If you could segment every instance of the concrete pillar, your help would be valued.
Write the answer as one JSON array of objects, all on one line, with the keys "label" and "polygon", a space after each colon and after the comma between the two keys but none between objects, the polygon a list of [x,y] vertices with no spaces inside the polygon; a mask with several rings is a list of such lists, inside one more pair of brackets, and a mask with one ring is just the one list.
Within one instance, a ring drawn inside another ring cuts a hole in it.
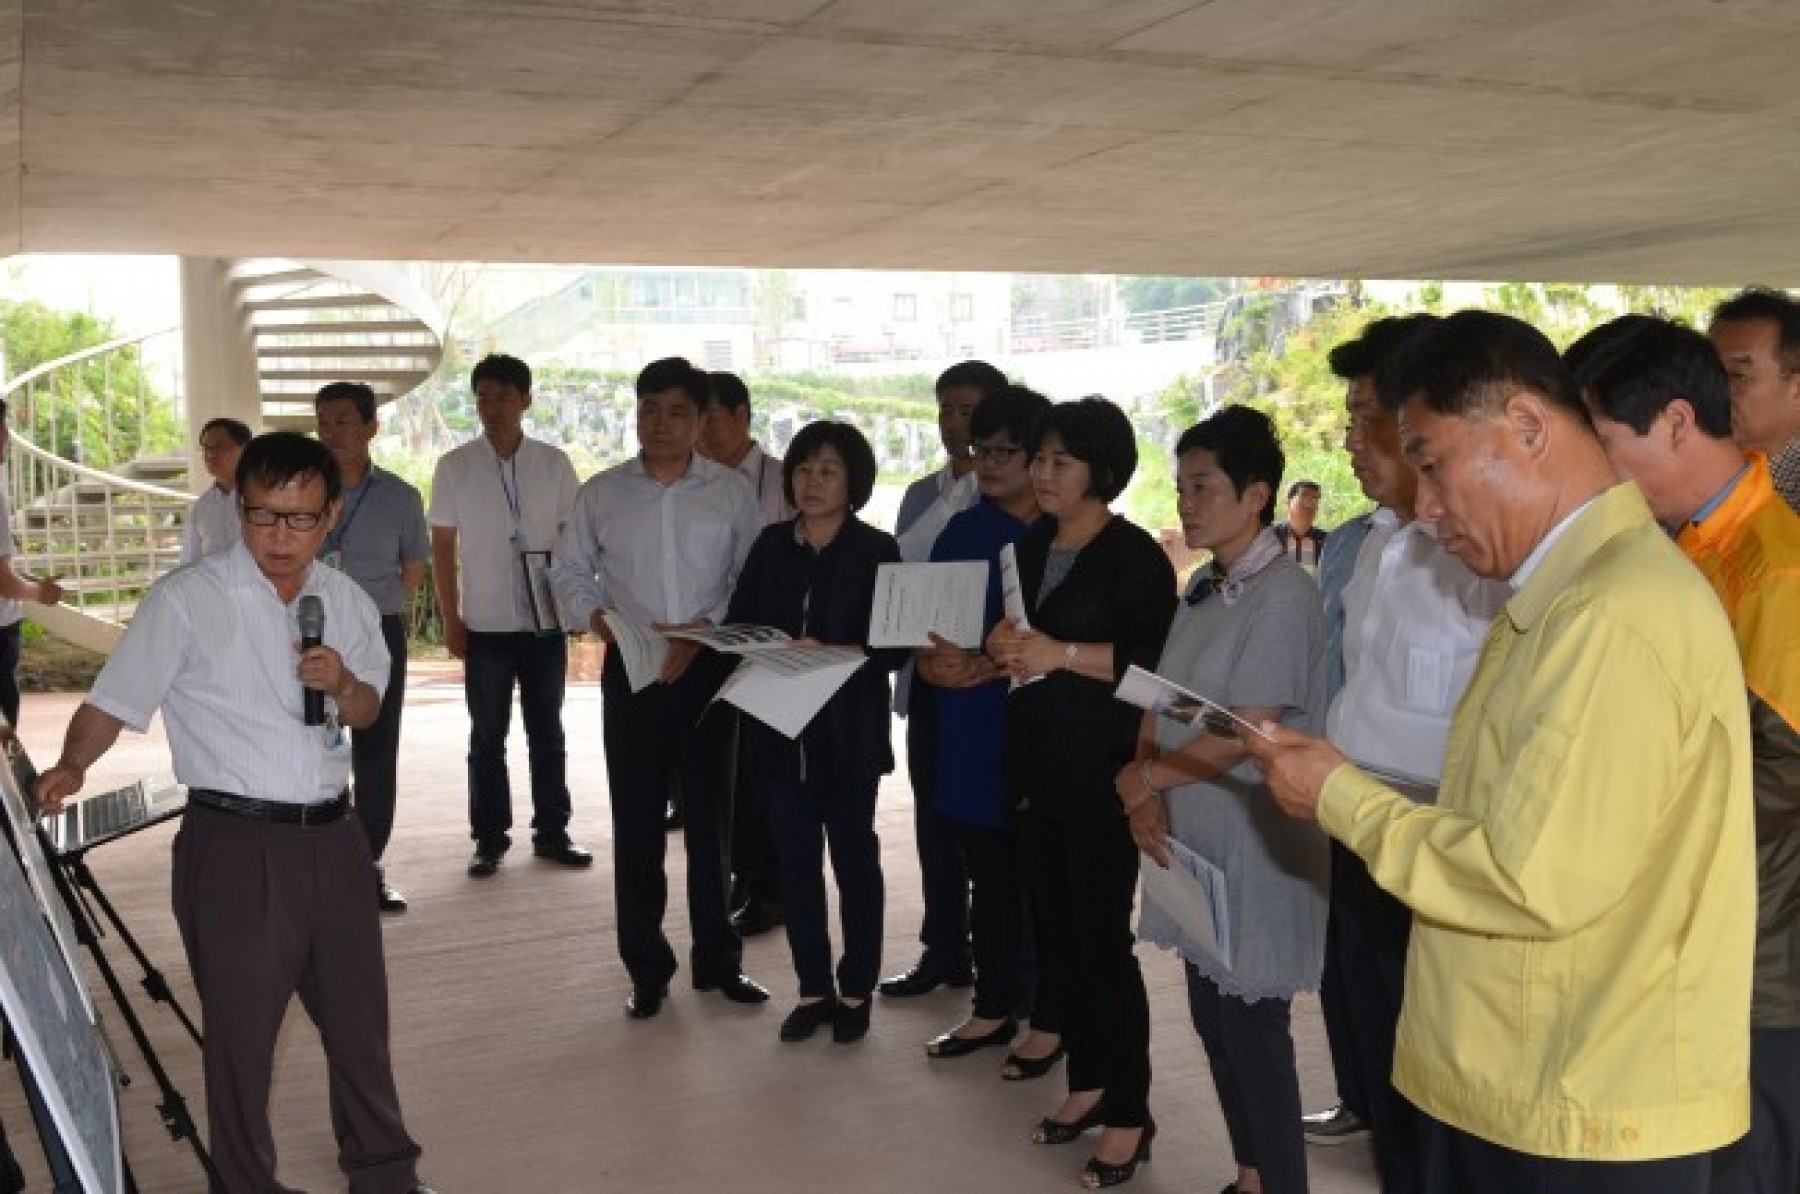
[{"label": "concrete pillar", "polygon": [[183,257],[180,262],[183,349],[186,392],[188,473],[190,492],[201,493],[210,483],[197,443],[200,428],[215,417],[232,417],[247,423],[254,434],[262,431],[262,401],[249,315],[241,309],[231,286],[229,259]]}]

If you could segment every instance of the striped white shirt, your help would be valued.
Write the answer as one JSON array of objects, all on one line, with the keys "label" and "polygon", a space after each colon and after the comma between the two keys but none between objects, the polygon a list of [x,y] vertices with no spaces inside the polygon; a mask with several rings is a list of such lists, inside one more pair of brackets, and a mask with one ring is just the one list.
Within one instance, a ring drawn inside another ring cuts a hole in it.
[{"label": "striped white shirt", "polygon": [[[295,605],[284,605],[242,542],[168,575],[153,585],[95,683],[87,702],[141,733],[160,707],[164,717],[175,774],[186,785],[274,801],[310,804],[335,797],[347,785],[352,765],[348,732],[304,725],[302,687],[297,677],[299,633]],[[324,643],[339,652],[351,673],[380,692],[386,688],[389,662],[375,605],[354,581],[330,568],[313,564],[301,592],[320,596],[325,609]]]}]

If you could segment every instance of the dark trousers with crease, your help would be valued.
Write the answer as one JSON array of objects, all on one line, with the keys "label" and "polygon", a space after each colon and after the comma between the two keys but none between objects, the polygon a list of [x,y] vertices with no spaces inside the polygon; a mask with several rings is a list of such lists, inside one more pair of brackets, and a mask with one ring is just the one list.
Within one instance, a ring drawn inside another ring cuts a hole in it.
[{"label": "dark trousers with crease", "polygon": [[372,855],[379,864],[391,836],[396,805],[398,749],[406,683],[406,636],[402,616],[397,614],[381,616],[382,634],[390,655],[390,671],[377,718],[368,728],[351,730],[353,790],[355,811],[369,838]]},{"label": "dark trousers with crease", "polygon": [[1039,804],[1029,818],[1031,879],[1039,919],[1039,981],[1050,984],[1061,996],[1063,1041],[1068,1054],[1068,1084],[1071,1091],[1105,1090],[1106,1124],[1130,1129],[1148,1122],[1148,1095],[1151,1079],[1149,1011],[1145,986],[1135,952],[1131,917],[1138,877],[1138,853],[1124,817],[1116,812],[1068,816],[1048,815]]},{"label": "dark trousers with crease", "polygon": [[1000,1019],[1011,1015],[1023,1005],[1030,1006],[1032,1027],[1045,1032],[1060,1033],[1061,1011],[1053,985],[1044,982],[1037,965],[1036,920],[1027,885],[1026,835],[1021,819],[1031,814],[1014,814],[1004,829],[952,821],[952,827],[970,882],[970,923],[976,975],[972,1014],[981,1019]]},{"label": "dark trousers with crease", "polygon": [[[761,783],[758,787],[780,861],[780,890],[786,910],[786,930],[802,999],[845,996],[858,1000],[871,996],[879,976],[885,892],[880,860],[880,843],[874,824],[878,780],[827,784],[812,780]],[[833,984],[828,906],[823,872],[826,847],[837,886],[843,948]]]},{"label": "dark trousers with crease", "polygon": [[1227,994],[1188,964],[1185,969],[1192,1022],[1204,1045],[1236,1165],[1257,1170],[1264,1194],[1305,1194],[1308,1181],[1289,1000],[1272,998],[1251,1002]]},{"label": "dark trousers with crease", "polygon": [[1630,1162],[1589,1161],[1547,1157],[1518,1152],[1467,1133],[1420,1112],[1422,1190],[1427,1194],[1709,1194],[1712,1154],[1698,1154],[1665,1159]]},{"label": "dark trousers with crease", "polygon": [[469,631],[465,663],[465,696],[471,722],[470,750],[468,755],[470,836],[477,842],[508,842],[512,820],[509,770],[506,753],[515,685],[528,742],[534,839],[544,844],[566,843],[572,804],[566,784],[566,753],[562,714],[567,664],[567,639],[562,635],[541,635],[531,632],[492,633]]},{"label": "dark trousers with crease", "polygon": [[1750,1078],[1752,1091],[1752,1126],[1748,1135],[1714,1155],[1712,1194],[1792,1194],[1800,1189],[1800,1028],[1751,1028]]},{"label": "dark trousers with crease", "polygon": [[348,817],[317,827],[276,824],[190,804],[173,846],[172,901],[204,1016],[203,1058],[211,1156],[231,1194],[281,1194],[268,1106],[276,1041],[290,1001],[296,993],[320,1032],[328,1067],[330,1115],[351,1194],[401,1194],[415,1185],[418,1149],[403,1125],[389,1047],[388,995],[373,863],[363,828]]},{"label": "dark trousers with crease", "polygon": [[744,770],[735,739],[741,732],[743,714],[732,711],[734,726],[733,754],[736,758],[732,778],[733,833],[731,851],[734,899],[751,902],[780,900],[781,895],[780,862],[764,802],[751,796],[752,782]]},{"label": "dark trousers with crease", "polygon": [[[906,742],[909,775],[914,795],[915,845],[920,869],[923,915],[919,936],[925,967],[949,970],[961,965],[970,956],[969,881],[950,821],[933,809],[937,769],[937,703],[929,694],[915,696],[907,719]],[[913,685],[922,683],[914,676]]]},{"label": "dark trousers with crease", "polygon": [[1361,865],[1354,854],[1333,838],[1330,844],[1332,869],[1329,892],[1330,908],[1327,926],[1324,964],[1319,995],[1337,1094],[1343,1106],[1365,1124],[1371,1121],[1370,1101],[1363,1087],[1356,1059],[1354,1040],[1354,1015],[1346,985],[1345,967],[1349,951],[1343,940],[1345,924],[1339,909],[1344,900],[1342,876],[1347,865]]},{"label": "dark trousers with crease", "polygon": [[665,809],[672,781],[679,783],[685,810],[682,832],[687,858],[687,893],[693,942],[690,961],[693,981],[704,986],[728,979],[741,971],[742,940],[730,924],[728,902],[732,804],[732,710],[709,702],[720,676],[714,658],[701,654],[675,684],[654,683],[634,695],[617,652],[608,651],[602,671],[603,742],[608,768],[613,836],[614,889],[619,952],[635,986],[652,990],[666,984],[677,968],[677,958],[662,928],[667,901]]}]

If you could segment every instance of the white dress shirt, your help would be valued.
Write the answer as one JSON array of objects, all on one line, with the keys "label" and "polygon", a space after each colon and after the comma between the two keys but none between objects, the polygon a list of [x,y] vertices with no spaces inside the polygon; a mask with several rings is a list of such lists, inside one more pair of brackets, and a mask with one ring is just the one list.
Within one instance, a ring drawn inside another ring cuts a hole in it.
[{"label": "white dress shirt", "polygon": [[794,517],[794,511],[786,501],[783,483],[783,460],[768,454],[753,440],[748,451],[735,467],[756,492],[764,526]]},{"label": "white dress shirt", "polygon": [[635,622],[723,621],[737,575],[762,527],[761,512],[748,483],[738,472],[695,454],[684,476],[666,486],[651,476],[638,457],[601,472],[581,486],[552,573],[558,605],[569,630],[586,630],[595,610],[615,610]]},{"label": "white dress shirt", "polygon": [[1474,672],[1489,624],[1512,592],[1504,582],[1482,580],[1439,545],[1433,525],[1417,520],[1402,526],[1392,509],[1377,509],[1344,593],[1345,686],[1330,706],[1326,736],[1355,761],[1433,781],[1441,775],[1451,717]]},{"label": "white dress shirt", "polygon": [[579,485],[573,466],[563,450],[526,436],[510,459],[502,461],[485,435],[445,453],[435,469],[428,520],[433,528],[453,527],[458,534],[461,616],[469,631],[498,633],[536,630],[520,551],[553,551],[561,538]]},{"label": "white dress shirt", "polygon": [[180,561],[184,565],[227,549],[240,540],[241,530],[236,493],[228,493],[215,483],[195,500],[188,513]]},{"label": "white dress shirt", "polygon": [[[937,538],[952,517],[975,504],[980,496],[978,477],[973,469],[958,477],[950,465],[945,465],[938,471],[914,482],[903,497],[900,517],[897,522],[896,533],[904,561],[909,563],[928,562]],[[933,498],[920,512],[908,519],[913,506],[927,493]]]},{"label": "white dress shirt", "polygon": [[[304,725],[302,686],[297,676],[299,632],[295,605],[284,604],[242,543],[164,576],[150,589],[95,682],[86,702],[142,733],[159,707],[163,713],[175,774],[186,785],[272,801],[312,803],[335,798],[347,785],[351,767],[350,735],[340,728]],[[314,563],[300,593],[320,596],[325,610],[324,643],[337,651],[352,674],[381,693],[385,690],[390,664],[375,605],[356,583],[334,569]]]}]

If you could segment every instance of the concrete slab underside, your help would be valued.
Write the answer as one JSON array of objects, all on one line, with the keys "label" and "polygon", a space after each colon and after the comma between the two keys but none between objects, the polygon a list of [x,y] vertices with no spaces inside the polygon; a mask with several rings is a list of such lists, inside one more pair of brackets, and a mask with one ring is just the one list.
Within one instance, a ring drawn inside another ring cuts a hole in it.
[{"label": "concrete slab underside", "polygon": [[1800,156],[1783,152],[1800,111],[1790,67],[1800,47],[1800,8],[1770,0],[1651,0],[1574,5],[1535,0],[819,0],[388,0],[380,5],[336,0],[14,0],[0,4],[0,248],[235,255],[1315,276],[1512,278],[1684,282],[1800,281],[1791,197],[1800,186]]},{"label": "concrete slab underside", "polygon": [[[402,748],[402,799],[389,858],[391,879],[414,901],[411,913],[386,921],[396,1063],[410,1127],[425,1149],[423,1171],[445,1194],[622,1190],[1032,1190],[1069,1188],[1092,1143],[1051,1150],[1028,1143],[1026,1129],[1061,1097],[1061,1071],[1035,1083],[1002,1083],[997,1053],[932,1064],[921,1045],[966,1012],[963,992],[878,1004],[870,1037],[858,1046],[778,1043],[775,1030],[796,992],[785,941],[778,932],[749,941],[745,968],[776,992],[771,1006],[747,1010],[689,990],[683,973],[661,1018],[632,1024],[619,1011],[629,986],[615,953],[598,687],[572,684],[566,711],[576,836],[602,857],[593,872],[565,872],[514,853],[494,880],[466,878],[465,717],[458,677],[439,668],[413,674]],[[1180,969],[1170,955],[1144,950],[1157,1070],[1151,1101],[1161,1127],[1153,1162],[1133,1188],[1212,1191],[1234,1176],[1203,1053],[1188,1023]],[[316,1033],[295,1004],[281,1042],[273,1112],[286,1183],[311,1190],[341,1189],[325,1102],[323,1061]],[[168,902],[168,826],[96,850],[90,864],[189,1011],[198,1014]],[[169,1141],[155,1115],[156,1090],[121,1025],[111,1031],[134,1081],[123,1097],[128,1155],[142,1190],[174,1194],[205,1189],[192,1154]],[[906,779],[896,774],[883,786],[879,817],[888,887],[886,958],[890,970],[914,958],[919,906]],[[203,1116],[198,1054],[167,1009],[138,1000],[137,1006],[180,1090]],[[1315,1193],[1346,1194],[1377,1189],[1366,1145],[1309,1151]],[[1308,996],[1296,1006],[1296,1035],[1307,1105],[1321,1106],[1333,1092],[1316,1002]],[[35,760],[54,760],[73,697],[28,696],[21,733]],[[93,791],[167,765],[161,738],[127,736],[90,779]],[[46,1189],[13,1081],[0,1081],[0,1113]],[[670,838],[670,937],[685,962],[686,930],[679,844]],[[135,995],[138,975],[116,944],[110,951]],[[516,729],[510,757],[524,761],[523,734]]]}]

